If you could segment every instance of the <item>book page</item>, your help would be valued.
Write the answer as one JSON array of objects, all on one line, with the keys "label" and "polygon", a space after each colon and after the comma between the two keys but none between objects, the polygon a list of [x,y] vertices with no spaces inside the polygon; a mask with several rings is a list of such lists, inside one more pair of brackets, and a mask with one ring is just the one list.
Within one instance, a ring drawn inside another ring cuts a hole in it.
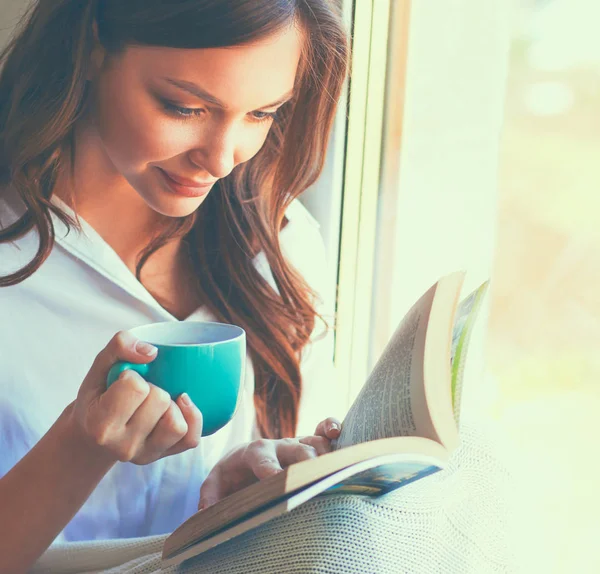
[{"label": "book page", "polygon": [[424,386],[423,365],[425,338],[429,316],[436,289],[435,285],[412,307],[398,327],[344,420],[341,434],[333,447],[337,449],[377,439],[398,436],[421,436],[438,440],[431,423],[425,399]]}]

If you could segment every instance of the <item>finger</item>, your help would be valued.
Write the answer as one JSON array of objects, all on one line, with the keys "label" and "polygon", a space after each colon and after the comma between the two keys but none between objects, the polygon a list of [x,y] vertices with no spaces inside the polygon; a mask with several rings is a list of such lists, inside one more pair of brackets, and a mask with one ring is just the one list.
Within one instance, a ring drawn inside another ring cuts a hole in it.
[{"label": "finger", "polygon": [[157,349],[151,345],[141,341],[127,331],[119,331],[110,341],[107,345],[96,357],[80,389],[80,393],[90,393],[97,396],[106,390],[106,379],[111,366],[120,360],[138,364],[151,362],[157,356]]},{"label": "finger", "polygon": [[169,449],[180,442],[186,435],[188,431],[188,425],[181,411],[175,402],[171,401],[168,409],[159,420],[144,442],[144,458],[151,460],[155,460],[165,455]]},{"label": "finger", "polygon": [[325,437],[331,440],[339,437],[341,430],[341,423],[338,419],[333,417],[330,417],[319,423],[315,431],[315,435]]},{"label": "finger", "polygon": [[318,456],[329,453],[332,449],[330,440],[324,437],[320,436],[307,436],[299,439],[299,442],[312,446],[316,451]]},{"label": "finger", "polygon": [[198,510],[202,510],[214,504],[224,497],[222,490],[221,470],[219,465],[216,465],[206,478],[203,483],[200,490],[200,497],[198,506]]},{"label": "finger", "polygon": [[144,401],[133,414],[127,423],[126,430],[129,437],[134,438],[142,442],[146,441],[149,436],[165,413],[169,410],[172,402],[169,394],[162,389],[152,384],[148,384],[150,390],[147,397]]},{"label": "finger", "polygon": [[147,399],[150,393],[150,385],[136,372],[128,370],[123,372],[111,387],[97,399],[97,403],[88,411],[91,425],[102,422],[108,423],[114,428],[124,427],[138,409]]},{"label": "finger", "polygon": [[182,439],[166,451],[164,456],[168,456],[189,450],[195,448],[199,445],[202,434],[203,424],[203,418],[200,411],[191,400],[187,394],[184,393],[177,398],[176,403],[182,414],[188,427],[188,431]]},{"label": "finger", "polygon": [[284,440],[276,441],[276,452],[279,462],[283,467],[287,467],[293,464],[318,457],[316,449],[308,444],[300,442],[294,439],[290,440]]},{"label": "finger", "polygon": [[259,440],[249,444],[244,454],[244,459],[248,466],[257,478],[261,480],[282,471],[282,466],[274,444],[280,441],[264,440]]}]

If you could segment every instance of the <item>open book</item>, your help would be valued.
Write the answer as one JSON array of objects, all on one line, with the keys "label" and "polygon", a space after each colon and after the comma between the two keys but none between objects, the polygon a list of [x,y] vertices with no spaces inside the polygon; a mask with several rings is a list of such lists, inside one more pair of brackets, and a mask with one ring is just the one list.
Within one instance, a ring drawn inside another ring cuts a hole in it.
[{"label": "open book", "polygon": [[404,317],[344,419],[341,433],[331,453],[293,465],[281,472],[235,493],[191,517],[166,539],[163,549],[163,567],[178,564],[295,508],[316,496],[330,496],[342,493],[375,496],[387,493],[442,469],[459,442],[458,425],[464,366],[468,344],[474,321],[488,286],[487,282],[458,304],[465,273],[459,272],[442,278],[423,295]]}]

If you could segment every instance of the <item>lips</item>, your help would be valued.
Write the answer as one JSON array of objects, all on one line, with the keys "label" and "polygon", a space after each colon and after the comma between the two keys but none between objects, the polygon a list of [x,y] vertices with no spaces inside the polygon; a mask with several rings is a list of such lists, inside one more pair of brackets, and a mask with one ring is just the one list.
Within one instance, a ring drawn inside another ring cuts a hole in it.
[{"label": "lips", "polygon": [[157,168],[160,174],[162,180],[168,187],[169,191],[181,196],[195,198],[204,196],[208,193],[216,181],[216,180],[208,182],[200,182],[175,175],[160,168]]},{"label": "lips", "polygon": [[215,180],[205,182],[188,179],[163,170],[166,175],[174,181],[180,185],[188,187],[196,188],[211,186],[217,181]]}]

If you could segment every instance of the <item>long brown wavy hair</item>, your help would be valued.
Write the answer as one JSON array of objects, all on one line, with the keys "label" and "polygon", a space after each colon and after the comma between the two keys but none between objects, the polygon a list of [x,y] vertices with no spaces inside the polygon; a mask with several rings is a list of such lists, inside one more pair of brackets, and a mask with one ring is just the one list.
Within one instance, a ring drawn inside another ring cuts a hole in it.
[{"label": "long brown wavy hair", "polygon": [[[118,54],[130,44],[183,48],[209,48],[240,45],[273,33],[295,21],[300,24],[306,39],[296,81],[296,96],[281,108],[259,153],[223,179],[194,214],[169,221],[169,228],[160,232],[138,258],[137,277],[149,256],[175,237],[183,237],[189,248],[201,299],[219,321],[237,324],[246,330],[248,348],[255,370],[255,404],[259,429],[263,437],[294,436],[302,387],[299,357],[315,326],[314,293],[283,257],[279,240],[287,206],[316,180],[322,169],[331,126],[348,67],[349,47],[338,0],[39,0],[28,10],[12,39],[0,57],[0,185],[14,187],[27,208],[22,218],[0,232],[0,243],[16,240],[35,228],[39,236],[39,249],[32,261],[11,275],[0,277],[0,287],[15,285],[30,276],[42,265],[54,246],[54,231],[51,212],[72,228],[78,225],[50,201],[60,169],[74,151],[74,125],[83,114],[87,98],[86,74],[94,42],[93,23],[97,22],[98,38],[108,54]],[[274,290],[253,265],[253,258],[262,250],[266,256],[278,289]]]}]

